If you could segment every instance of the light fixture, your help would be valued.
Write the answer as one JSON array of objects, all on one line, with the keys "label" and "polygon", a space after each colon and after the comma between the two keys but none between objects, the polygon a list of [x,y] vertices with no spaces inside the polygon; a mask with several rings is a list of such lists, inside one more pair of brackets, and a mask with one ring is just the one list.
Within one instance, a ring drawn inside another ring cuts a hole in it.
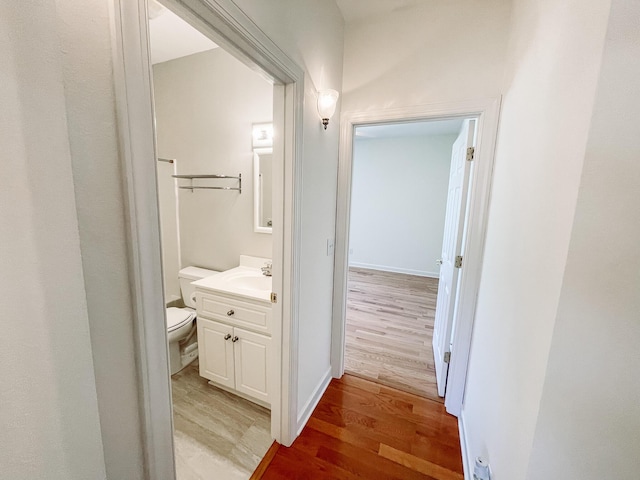
[{"label": "light fixture", "polygon": [[273,123],[263,123],[259,124],[252,124],[252,133],[253,141],[252,143],[254,148],[261,147],[271,147],[273,144]]},{"label": "light fixture", "polygon": [[324,90],[318,91],[317,107],[319,115],[322,120],[322,124],[324,125],[324,129],[326,130],[330,119],[335,112],[336,107],[339,94],[336,90],[328,89]]}]

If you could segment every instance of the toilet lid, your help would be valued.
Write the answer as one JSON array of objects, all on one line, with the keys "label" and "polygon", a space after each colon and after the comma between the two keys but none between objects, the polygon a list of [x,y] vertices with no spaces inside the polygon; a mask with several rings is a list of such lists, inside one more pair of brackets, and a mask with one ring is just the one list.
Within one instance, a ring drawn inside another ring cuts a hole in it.
[{"label": "toilet lid", "polygon": [[185,308],[181,308],[171,307],[166,309],[167,327],[169,332],[181,327],[187,323],[193,320],[195,316],[195,312]]}]

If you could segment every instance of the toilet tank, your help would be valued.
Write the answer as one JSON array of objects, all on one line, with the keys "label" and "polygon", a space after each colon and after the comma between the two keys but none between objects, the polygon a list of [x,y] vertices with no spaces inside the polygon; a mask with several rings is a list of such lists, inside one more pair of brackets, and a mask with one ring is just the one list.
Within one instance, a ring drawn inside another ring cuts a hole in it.
[{"label": "toilet tank", "polygon": [[189,266],[180,270],[178,275],[179,279],[181,292],[183,300],[186,306],[194,309],[196,308],[195,299],[195,287],[190,283],[216,274],[220,272],[193,266]]}]

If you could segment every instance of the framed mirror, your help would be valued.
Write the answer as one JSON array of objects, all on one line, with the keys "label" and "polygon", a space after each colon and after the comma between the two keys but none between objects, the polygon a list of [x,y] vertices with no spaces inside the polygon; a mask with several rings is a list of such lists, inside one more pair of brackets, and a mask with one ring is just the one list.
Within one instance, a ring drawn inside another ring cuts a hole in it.
[{"label": "framed mirror", "polygon": [[253,180],[254,202],[254,231],[258,233],[272,233],[272,148],[254,148],[254,173]]}]

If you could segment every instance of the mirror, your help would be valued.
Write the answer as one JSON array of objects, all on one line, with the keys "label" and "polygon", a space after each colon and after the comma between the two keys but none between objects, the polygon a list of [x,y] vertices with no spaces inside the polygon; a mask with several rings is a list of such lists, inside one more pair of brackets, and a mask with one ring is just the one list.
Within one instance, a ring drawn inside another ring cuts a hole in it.
[{"label": "mirror", "polygon": [[254,151],[254,176],[253,180],[254,200],[254,231],[260,233],[272,233],[272,148],[256,148]]}]

